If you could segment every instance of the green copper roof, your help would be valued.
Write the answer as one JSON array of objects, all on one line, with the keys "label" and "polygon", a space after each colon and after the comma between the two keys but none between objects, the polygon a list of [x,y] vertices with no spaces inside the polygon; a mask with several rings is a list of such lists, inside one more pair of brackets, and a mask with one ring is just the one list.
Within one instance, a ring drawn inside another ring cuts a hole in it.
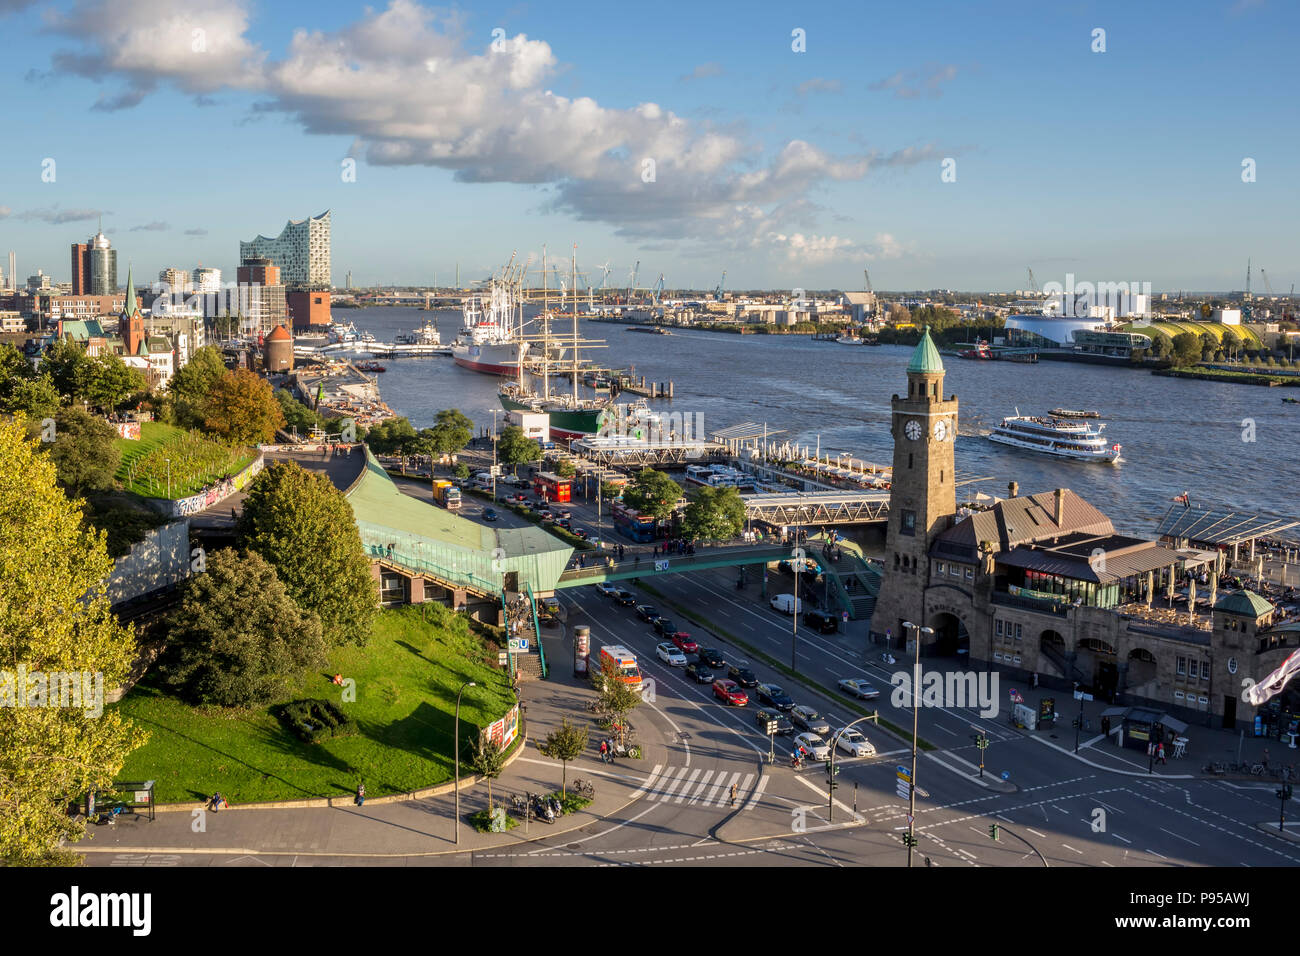
[{"label": "green copper roof", "polygon": [[1227,593],[1219,598],[1214,609],[1247,617],[1257,618],[1273,610],[1273,605],[1263,597],[1249,590]]},{"label": "green copper roof", "polygon": [[129,317],[133,315],[137,310],[136,303],[136,296],[131,268],[129,265],[128,272],[128,279],[126,295],[124,302],[124,316]]},{"label": "green copper roof", "polygon": [[942,373],[944,369],[940,356],[930,336],[928,324],[924,330],[922,338],[916,347],[907,366],[907,373],[929,374]]}]

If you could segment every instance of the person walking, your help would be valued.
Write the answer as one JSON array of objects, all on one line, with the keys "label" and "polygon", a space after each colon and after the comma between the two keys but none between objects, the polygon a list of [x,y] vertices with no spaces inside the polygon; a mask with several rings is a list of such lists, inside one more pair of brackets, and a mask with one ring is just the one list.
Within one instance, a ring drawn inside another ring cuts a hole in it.
[{"label": "person walking", "polygon": [[364,784],[358,784],[356,791],[355,802],[358,807],[363,806],[365,801],[365,791]]},{"label": "person walking", "polygon": [[607,740],[602,740],[600,744],[600,753],[602,762],[608,764],[609,761],[608,756],[608,747]]},{"label": "person walking", "polygon": [[1156,745],[1156,760],[1159,764],[1164,765],[1166,764],[1165,751],[1163,740]]},{"label": "person walking", "polygon": [[733,809],[737,803],[738,788],[736,783],[732,783],[730,789],[730,805]]}]

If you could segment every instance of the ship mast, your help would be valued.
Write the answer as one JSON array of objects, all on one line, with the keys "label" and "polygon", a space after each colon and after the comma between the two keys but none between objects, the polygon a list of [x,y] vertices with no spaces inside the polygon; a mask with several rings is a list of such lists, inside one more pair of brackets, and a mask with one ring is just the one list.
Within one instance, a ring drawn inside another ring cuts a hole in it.
[{"label": "ship mast", "polygon": [[540,317],[542,325],[542,361],[543,399],[548,401],[550,397],[549,386],[549,363],[550,353],[549,330],[549,297],[546,279],[546,244],[544,244],[542,262],[543,296],[543,309]]},{"label": "ship mast", "polygon": [[570,288],[572,292],[571,300],[572,316],[573,352],[572,385],[573,389],[573,409],[579,409],[579,360],[578,356],[579,342],[576,284],[576,243],[574,243],[571,260],[571,279]]}]

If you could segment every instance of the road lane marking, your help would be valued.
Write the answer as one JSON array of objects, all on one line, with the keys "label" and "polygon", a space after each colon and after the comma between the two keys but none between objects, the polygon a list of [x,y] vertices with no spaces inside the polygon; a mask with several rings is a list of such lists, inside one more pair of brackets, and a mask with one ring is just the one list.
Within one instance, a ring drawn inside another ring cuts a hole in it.
[{"label": "road lane marking", "polygon": [[690,791],[696,780],[702,772],[702,768],[697,768],[691,772],[690,776],[686,781],[675,801],[679,804],[686,800]]},{"label": "road lane marking", "polygon": [[1200,848],[1201,845],[1192,840],[1172,831],[1167,830],[1166,828],[1160,827],[1162,831],[1178,839],[1182,840]]},{"label": "road lane marking", "polygon": [[698,802],[701,796],[704,792],[710,780],[715,772],[714,770],[707,770],[700,780],[694,793],[688,802],[688,805],[692,805]]}]

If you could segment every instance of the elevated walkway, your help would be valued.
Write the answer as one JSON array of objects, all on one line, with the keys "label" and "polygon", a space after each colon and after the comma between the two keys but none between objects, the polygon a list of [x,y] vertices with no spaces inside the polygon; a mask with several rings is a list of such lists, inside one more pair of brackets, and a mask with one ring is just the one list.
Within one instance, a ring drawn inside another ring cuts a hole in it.
[{"label": "elevated walkway", "polygon": [[888,518],[890,491],[863,492],[845,491],[812,491],[804,492],[743,494],[747,519],[777,526],[796,525],[837,525],[841,524],[883,522]]},{"label": "elevated walkway", "polygon": [[[698,549],[695,555],[671,555],[654,558],[647,555],[629,556],[622,561],[566,570],[560,576],[556,588],[578,587],[603,582],[609,582],[652,577],[660,575],[753,564],[764,564],[789,558],[792,550],[788,544],[766,544],[762,545],[711,546]],[[591,561],[600,561],[600,555],[587,555]]]}]

